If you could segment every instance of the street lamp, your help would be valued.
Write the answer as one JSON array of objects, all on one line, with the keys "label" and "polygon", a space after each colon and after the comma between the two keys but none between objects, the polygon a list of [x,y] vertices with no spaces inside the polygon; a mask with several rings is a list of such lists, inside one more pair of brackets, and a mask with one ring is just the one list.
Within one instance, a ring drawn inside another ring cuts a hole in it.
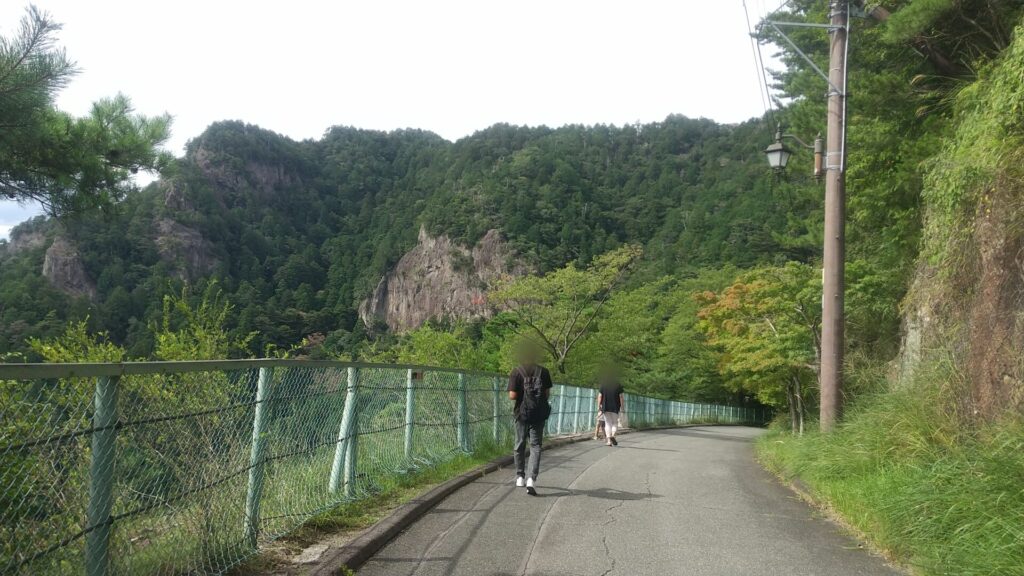
[{"label": "street lamp", "polygon": [[792,152],[788,149],[782,141],[781,127],[776,134],[776,140],[766,148],[764,152],[771,168],[778,172],[784,171],[787,165]]},{"label": "street lamp", "polygon": [[[850,32],[851,0],[829,0],[829,20],[828,24],[809,22],[783,22],[772,19],[776,12],[772,13],[759,24],[757,38],[764,39],[765,26],[769,27],[799,55],[827,84],[827,150],[824,173],[816,154],[816,172],[825,176],[824,207],[823,286],[821,342],[821,359],[819,373],[820,401],[820,427],[823,432],[831,431],[841,416],[844,354],[845,302],[845,221],[846,126],[847,70]],[[807,29],[811,28],[825,30],[829,36],[829,57],[828,74],[810,58],[781,29],[789,27]],[[777,142],[781,142],[781,135],[777,133]]]},{"label": "street lamp", "polygon": [[784,144],[783,139],[793,139],[805,148],[813,150],[814,154],[814,179],[820,179],[823,173],[823,160],[824,142],[820,135],[816,137],[812,145],[808,145],[795,135],[789,134],[784,134],[780,122],[775,135],[775,141],[766,148],[764,152],[771,168],[777,172],[783,172],[787,166],[789,160],[793,152]]}]

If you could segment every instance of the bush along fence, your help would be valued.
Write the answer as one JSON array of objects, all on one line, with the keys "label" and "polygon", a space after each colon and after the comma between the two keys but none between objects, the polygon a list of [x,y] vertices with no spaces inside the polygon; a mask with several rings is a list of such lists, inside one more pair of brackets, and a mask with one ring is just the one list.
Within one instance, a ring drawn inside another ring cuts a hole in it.
[{"label": "bush along fence", "polygon": [[[505,376],[426,367],[284,360],[240,360],[230,361],[75,364],[0,365],[0,574],[217,574],[258,552],[260,545],[288,533],[313,516],[340,503],[372,494],[404,475],[468,452],[510,448],[513,434]],[[750,408],[692,404],[627,395],[627,422],[634,428],[702,422],[763,424],[766,413]],[[552,394],[553,413],[546,426],[549,435],[572,434],[594,429],[596,390],[558,384]]]}]

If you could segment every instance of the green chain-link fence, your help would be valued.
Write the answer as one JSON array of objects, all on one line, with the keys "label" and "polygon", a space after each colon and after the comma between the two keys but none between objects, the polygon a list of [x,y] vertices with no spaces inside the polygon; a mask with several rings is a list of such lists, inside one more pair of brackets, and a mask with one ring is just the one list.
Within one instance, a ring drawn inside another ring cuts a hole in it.
[{"label": "green chain-link fence", "polygon": [[[505,379],[499,375],[421,367],[279,360],[52,365],[0,365],[0,574],[219,574],[257,552],[261,545],[291,531],[322,510],[371,494],[399,476],[475,450],[511,447],[513,432]],[[755,409],[682,403],[627,395],[627,421],[632,428],[699,422],[761,423],[765,415]],[[548,435],[572,434],[594,429],[596,390],[558,384],[554,389]]]}]

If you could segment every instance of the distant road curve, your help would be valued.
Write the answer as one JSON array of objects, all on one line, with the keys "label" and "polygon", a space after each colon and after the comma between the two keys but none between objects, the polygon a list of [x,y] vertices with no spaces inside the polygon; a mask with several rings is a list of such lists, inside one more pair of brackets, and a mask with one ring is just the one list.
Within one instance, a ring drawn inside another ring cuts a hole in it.
[{"label": "distant road curve", "polygon": [[605,447],[602,442],[583,442],[545,452],[537,498],[514,486],[511,470],[488,475],[453,494],[379,552],[357,572],[361,576],[465,575],[470,576],[538,576],[753,575],[888,576],[900,574],[797,498],[755,463],[752,442],[763,430],[739,427],[701,427],[634,433],[621,437],[619,448]]}]

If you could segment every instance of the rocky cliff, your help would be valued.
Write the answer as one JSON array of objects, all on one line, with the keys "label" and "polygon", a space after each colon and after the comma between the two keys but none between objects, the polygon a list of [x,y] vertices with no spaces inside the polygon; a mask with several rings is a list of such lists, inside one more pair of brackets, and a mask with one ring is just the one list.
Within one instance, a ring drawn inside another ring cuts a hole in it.
[{"label": "rocky cliff", "polygon": [[86,271],[77,248],[72,242],[63,236],[57,236],[45,253],[42,271],[43,275],[55,288],[72,296],[92,299],[96,298],[96,288],[95,284]]},{"label": "rocky cliff", "polygon": [[160,258],[172,265],[178,278],[187,281],[193,281],[208,274],[217,263],[210,244],[197,230],[167,218],[161,218],[156,221],[156,236],[155,241]]},{"label": "rocky cliff", "polygon": [[418,244],[401,258],[393,270],[382,277],[372,295],[361,303],[359,313],[364,323],[370,326],[381,320],[393,331],[401,332],[416,328],[431,318],[468,319],[491,316],[493,310],[485,298],[488,287],[502,277],[523,275],[527,272],[497,230],[491,230],[470,249],[454,243],[445,235],[434,237],[421,228]]},{"label": "rocky cliff", "polygon": [[46,241],[46,236],[43,230],[35,229],[28,229],[23,231],[16,227],[11,235],[9,244],[7,248],[10,254],[38,248],[44,245]]},{"label": "rocky cliff", "polygon": [[901,376],[910,385],[935,378],[935,372],[948,381],[948,392],[956,397],[959,418],[997,420],[1007,412],[1024,413],[1024,186],[1024,170],[1020,161],[1024,154],[1024,133],[1019,104],[1024,88],[1024,37],[1018,37],[997,66],[993,67],[970,88],[971,99],[957,101],[957,127],[944,148],[929,164],[923,196],[926,208],[920,262],[915,280],[904,304],[905,316],[903,344],[898,364]]}]

